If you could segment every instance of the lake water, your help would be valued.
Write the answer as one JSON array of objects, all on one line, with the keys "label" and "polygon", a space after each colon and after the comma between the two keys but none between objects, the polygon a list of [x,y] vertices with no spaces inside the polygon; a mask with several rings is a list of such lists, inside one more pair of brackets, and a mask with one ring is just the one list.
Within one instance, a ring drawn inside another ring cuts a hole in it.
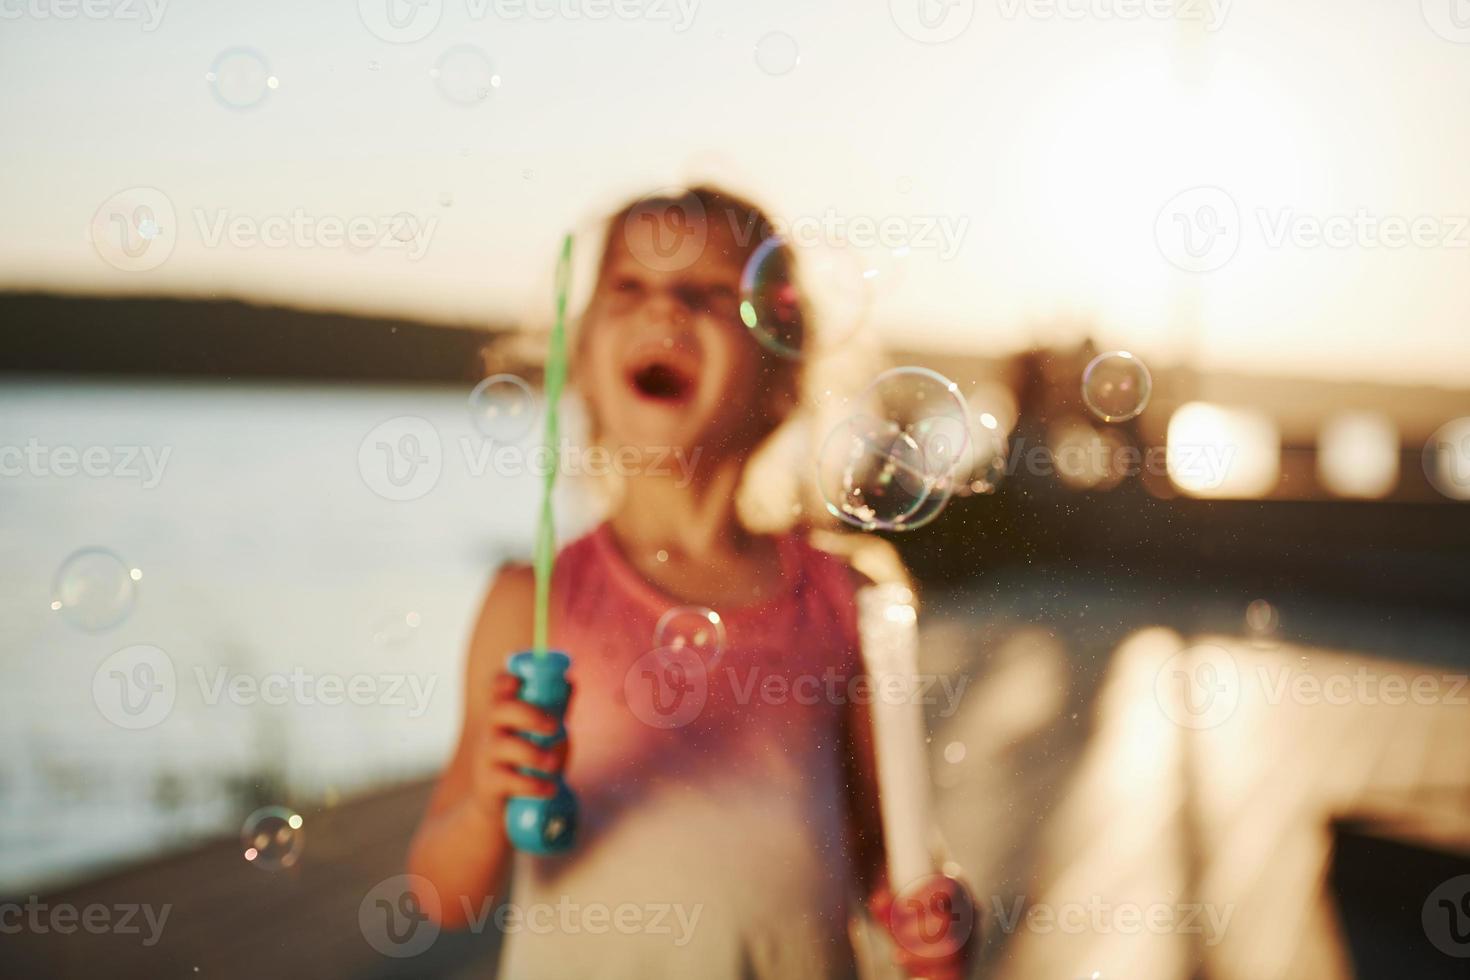
[{"label": "lake water", "polygon": [[[252,800],[275,795],[299,802],[348,793],[436,769],[446,757],[458,724],[463,649],[489,574],[504,557],[528,553],[537,498],[535,476],[491,472],[460,389],[262,384],[107,383],[9,380],[0,394],[0,730],[8,747],[0,766],[0,894],[46,885],[239,828]],[[51,608],[56,573],[70,553],[89,546],[110,549],[141,572],[133,611],[121,624],[97,634],[79,630]],[[152,726],[129,730],[108,719],[113,653],[141,643],[163,650],[174,672],[171,708]],[[395,488],[386,467],[402,482],[412,461],[392,457],[415,447],[422,465],[440,462],[437,481]],[[586,523],[586,506],[563,500],[568,535]],[[400,442],[426,425],[440,447]],[[66,457],[65,446],[90,459],[88,475]]]}]

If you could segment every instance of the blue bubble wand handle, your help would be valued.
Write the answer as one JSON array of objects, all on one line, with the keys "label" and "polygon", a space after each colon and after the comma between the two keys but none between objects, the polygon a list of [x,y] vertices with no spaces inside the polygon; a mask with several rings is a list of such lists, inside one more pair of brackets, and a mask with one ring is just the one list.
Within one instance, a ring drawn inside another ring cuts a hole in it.
[{"label": "blue bubble wand handle", "polygon": [[[532,854],[549,855],[568,851],[575,842],[578,809],[576,797],[559,774],[553,775],[522,766],[521,773],[544,779],[552,779],[557,787],[550,798],[513,797],[508,800],[506,810],[506,827],[508,838],[517,849]],[[570,689],[565,676],[572,659],[560,651],[537,652],[523,651],[512,656],[508,670],[521,681],[518,698],[563,720]],[[520,736],[542,748],[551,748],[566,739],[564,724],[551,736],[521,731]]]}]

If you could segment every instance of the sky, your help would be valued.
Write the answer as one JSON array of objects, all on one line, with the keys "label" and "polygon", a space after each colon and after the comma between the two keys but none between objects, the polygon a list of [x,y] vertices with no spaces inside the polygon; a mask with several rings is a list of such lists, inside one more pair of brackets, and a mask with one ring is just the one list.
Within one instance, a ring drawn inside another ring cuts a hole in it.
[{"label": "sky", "polygon": [[0,0],[0,125],[8,235],[0,239],[0,288],[213,296],[482,325],[546,313],[557,240],[645,191],[709,178],[759,199],[816,255],[857,252],[874,275],[865,326],[893,342],[993,356],[1089,333],[1161,367],[1463,387],[1470,368],[1470,142],[1470,7],[1465,0],[1330,3],[1325,0],[829,0],[343,0],[307,5],[271,0],[245,5],[156,0]]}]

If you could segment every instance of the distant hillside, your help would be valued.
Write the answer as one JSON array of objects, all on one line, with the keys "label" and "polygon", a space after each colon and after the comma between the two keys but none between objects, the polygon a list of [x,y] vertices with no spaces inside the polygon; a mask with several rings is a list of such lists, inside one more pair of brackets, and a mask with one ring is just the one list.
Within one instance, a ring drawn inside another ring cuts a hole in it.
[{"label": "distant hillside", "polygon": [[400,319],[377,318],[251,305],[243,302],[163,298],[124,298],[0,292],[0,371],[207,377],[420,382],[456,382],[479,377],[479,351],[497,331],[436,326]]}]

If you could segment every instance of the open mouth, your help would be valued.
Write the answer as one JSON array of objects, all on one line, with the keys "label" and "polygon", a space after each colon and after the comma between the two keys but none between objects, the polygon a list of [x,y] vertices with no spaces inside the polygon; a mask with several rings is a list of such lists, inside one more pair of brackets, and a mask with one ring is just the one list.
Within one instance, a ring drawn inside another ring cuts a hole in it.
[{"label": "open mouth", "polygon": [[637,395],[648,400],[668,404],[683,403],[693,396],[698,376],[692,366],[683,363],[661,351],[657,355],[644,359],[637,359],[627,372],[628,382]]}]

